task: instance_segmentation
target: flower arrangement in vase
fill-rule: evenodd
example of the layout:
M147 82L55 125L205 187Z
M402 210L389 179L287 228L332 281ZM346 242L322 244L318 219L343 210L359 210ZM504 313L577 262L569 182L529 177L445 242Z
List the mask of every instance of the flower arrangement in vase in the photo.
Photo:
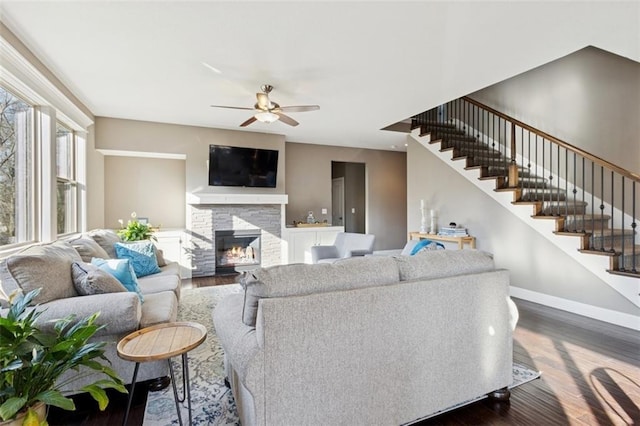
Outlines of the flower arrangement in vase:
M156 231L151 224L144 222L138 219L136 212L131 212L131 218L125 227L124 222L121 218L117 221L120 223L121 229L117 231L118 236L125 241L137 241L151 239L155 241L157 239L152 234Z

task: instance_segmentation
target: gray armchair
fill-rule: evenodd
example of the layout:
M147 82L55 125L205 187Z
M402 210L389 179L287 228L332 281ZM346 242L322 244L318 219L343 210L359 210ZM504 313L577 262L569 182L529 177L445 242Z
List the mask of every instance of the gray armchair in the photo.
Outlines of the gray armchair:
M347 233L338 233L334 245L328 246L311 246L312 263L332 263L340 259L356 256L362 256L373 253L373 248L375 240L375 236L371 234Z

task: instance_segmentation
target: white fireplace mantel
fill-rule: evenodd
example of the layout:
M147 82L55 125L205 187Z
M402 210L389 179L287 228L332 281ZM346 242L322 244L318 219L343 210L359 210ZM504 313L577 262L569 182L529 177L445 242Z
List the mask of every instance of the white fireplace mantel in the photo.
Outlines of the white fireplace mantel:
M281 205L288 204L288 194L242 194L238 193L234 194L214 193L206 193L188 193L186 197L187 204L194 205L234 204L276 204Z

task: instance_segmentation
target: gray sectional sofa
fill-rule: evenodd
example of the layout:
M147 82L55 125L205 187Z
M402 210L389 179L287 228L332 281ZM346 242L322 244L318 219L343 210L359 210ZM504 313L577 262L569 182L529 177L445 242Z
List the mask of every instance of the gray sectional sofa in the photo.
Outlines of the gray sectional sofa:
M509 272L495 269L491 255L475 250L451 251L424 251L414 256L376 256L347 259L332 264L275 266L246 273L242 280L246 293L226 296L213 311L215 329L225 353L225 366L243 425L393 425L413 422L459 403L505 388L512 382L512 331L517 320L517 311L509 296Z
M137 279L144 299L142 303L136 292L126 291L86 295L79 295L73 281L72 266L74 262L91 262L92 257L105 258L115 258L114 243L121 240L114 231L106 230L95 230L83 235L52 243L35 245L0 261L0 276L3 304L0 315L6 312L6 297L17 289L26 293L35 288L42 288L36 301L44 312L39 319L39 324L42 329L53 327L49 320L65 317L71 314L84 317L99 311L98 324L107 326L96 334L95 340L108 342L105 353L116 371L126 383L130 384L135 364L117 357L116 344L122 337L143 327L176 320L181 284L178 264L164 261L161 251L156 252L161 272ZM166 376L168 371L166 361L141 363L137 380L142 381ZM90 371L88 376L85 372L71 372L60 379L64 381L72 376L78 377L65 389L73 391L96 380L98 376Z

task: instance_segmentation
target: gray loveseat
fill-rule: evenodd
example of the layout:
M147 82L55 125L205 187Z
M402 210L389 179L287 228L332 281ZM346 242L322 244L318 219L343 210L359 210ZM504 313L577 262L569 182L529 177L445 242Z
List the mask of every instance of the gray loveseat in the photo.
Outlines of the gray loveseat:
M244 276L245 294L231 295L222 300L213 312L215 329L225 353L225 366L243 425L395 425L414 421L473 398L507 387L512 381L512 332L517 316L509 296L509 273L504 270L496 270L491 256L475 250L453 251L424 251L418 255L395 257L376 256L347 259L332 264L279 266L258 270Z
M117 357L116 344L122 337L141 328L159 323L176 321L181 283L178 264L164 262L161 252L157 252L161 272L137 279L144 298L143 303L135 292L126 291L80 296L75 288L72 275L72 263L77 262L90 262L93 257L106 258L116 258L114 243L121 241L115 232L108 230L95 230L81 236L48 244L35 245L0 261L0 285L5 297L17 289L26 292L39 287L43 288L36 300L44 312L39 319L39 326L44 329L53 327L47 321L74 314L81 318L100 311L98 322L107 326L96 334L95 340L108 342L105 353L112 366L126 383L130 384L135 364ZM167 363L163 361L141 363L137 380L142 381L166 376L168 372ZM86 372L79 373L71 372L61 378L63 382L71 376L79 377L65 389L72 391L101 378L89 370L89 375L85 376ZM0 315L7 311L0 308ZM5 300L2 308L6 308Z

